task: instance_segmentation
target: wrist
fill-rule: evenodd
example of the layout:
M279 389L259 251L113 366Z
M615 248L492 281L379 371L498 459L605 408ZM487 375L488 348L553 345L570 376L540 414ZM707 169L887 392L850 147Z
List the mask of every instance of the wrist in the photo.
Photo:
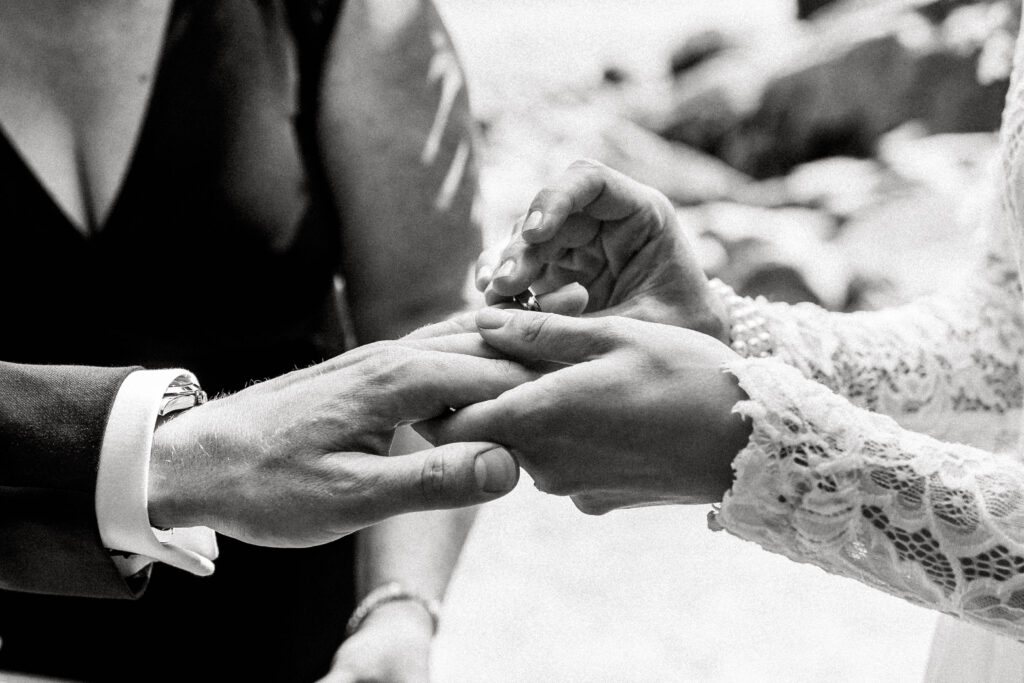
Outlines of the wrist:
M422 605L412 600L397 600L382 604L370 612L362 621L359 630L366 630L384 627L391 629L397 628L403 631L420 635L431 639L434 633L434 620L428 611L424 609Z
M195 409L160 424L154 432L149 470L147 507L151 525L160 528L187 527L205 525L202 512L190 474L193 448L192 427Z
M431 637L438 629L440 617L440 604L438 600L417 593L406 588L400 583L393 581L379 586L368 593L355 609L346 626L346 633L350 636L376 618L380 624L389 618L398 618L402 624L427 625Z
M752 430L752 423L733 410L740 401L749 400L749 396L740 386L738 380L733 374L723 371L722 374L728 386L720 411L716 454L711 461L716 465L713 474L716 492L716 500L720 500L722 495L732 487L734 476L733 461L748 444Z

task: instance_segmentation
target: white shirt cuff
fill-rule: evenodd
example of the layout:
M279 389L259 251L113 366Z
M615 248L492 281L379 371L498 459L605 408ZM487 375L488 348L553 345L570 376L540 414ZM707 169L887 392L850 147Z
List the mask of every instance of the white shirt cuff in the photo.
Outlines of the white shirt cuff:
M106 548L132 554L125 558L114 556L114 560L123 575L128 576L138 572L152 561L160 561L201 576L212 575L218 550L214 532L206 526L159 531L150 526L148 515L148 474L154 431L164 393L172 382L183 375L196 382L190 372L179 369L137 371L126 377L115 399L107 424L101 449L96 489L96 512L100 535Z

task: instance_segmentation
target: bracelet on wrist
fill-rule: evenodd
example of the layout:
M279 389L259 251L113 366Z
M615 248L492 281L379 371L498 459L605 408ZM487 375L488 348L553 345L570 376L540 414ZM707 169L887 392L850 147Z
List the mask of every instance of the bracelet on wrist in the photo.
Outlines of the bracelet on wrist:
M763 358L771 356L774 348L771 335L768 331L765 320L750 299L737 295L731 287L715 277L708 283L711 291L718 296L726 308L729 318L729 333L730 345L739 355L749 358Z
M439 601L422 595L403 586L397 582L389 582L374 589L367 594L353 612L346 625L346 635L350 636L356 632L374 610L388 603L402 601L410 601L419 605L425 610L432 622L432 634L436 634L439 626L441 607Z

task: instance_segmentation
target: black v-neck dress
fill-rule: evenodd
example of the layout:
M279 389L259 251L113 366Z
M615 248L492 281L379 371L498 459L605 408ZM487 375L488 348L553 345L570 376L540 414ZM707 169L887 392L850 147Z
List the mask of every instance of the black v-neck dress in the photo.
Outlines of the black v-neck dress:
M178 0L171 17L149 107L126 180L103 230L87 238L74 228L6 140L0 142L0 358L12 362L189 368L212 394L307 365L343 351L333 281L338 261L338 221L323 198L322 176L311 131L323 46L338 9L336 1ZM91 680L312 680L326 671L352 607L352 544L347 540L308 550L267 550L220 538L221 554L214 577L201 579L166 566L155 566L148 592L138 601L84 599L0 593L0 668Z

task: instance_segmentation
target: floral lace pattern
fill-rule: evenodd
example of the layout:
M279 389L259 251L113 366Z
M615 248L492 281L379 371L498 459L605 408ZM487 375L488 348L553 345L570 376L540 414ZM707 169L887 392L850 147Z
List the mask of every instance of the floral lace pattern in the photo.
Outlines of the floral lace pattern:
M944 438L1002 450L1015 444L1024 394L1021 372L1024 367L1024 309L1014 248L1003 225L994 222L983 259L969 280L951 292L882 311L835 315L811 304L774 304L761 299L754 303L772 337L776 356L859 406L891 416L906 427Z
M810 563L1024 641L1024 470L1017 444L1024 400L1024 302L1018 277L1024 218L1024 42L1020 40L1003 123L1002 142L1001 207L991 225L986 254L970 281L946 294L885 311L837 315L808 304L792 306L755 301L773 339L774 359L740 359L729 366L750 398L735 408L753 422L751 440L734 462L736 477L715 521L730 532L800 562Z
M939 440L903 429L892 418L859 408L777 359L745 359L729 366L750 398L735 408L754 422L751 440L735 461L736 479L718 514L718 522L734 534L800 562L813 563L833 573L851 577L911 601L956 615L1024 640L1024 466L1014 458Z

